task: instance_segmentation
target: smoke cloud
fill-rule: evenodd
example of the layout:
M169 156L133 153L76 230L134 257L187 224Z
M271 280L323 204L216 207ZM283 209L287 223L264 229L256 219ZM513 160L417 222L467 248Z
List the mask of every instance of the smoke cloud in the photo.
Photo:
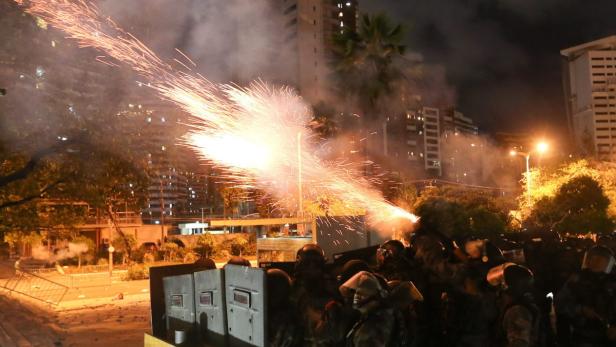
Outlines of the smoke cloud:
M457 87L458 105L468 115L477 120L484 131L542 131L551 128L564 133L566 124L561 82L561 63L560 50L585 42L614 34L613 18L616 8L613 0L584 1L580 0L477 0L463 1L441 0L425 1L365 0L360 3L363 11L384 11L409 29L407 44L410 50L421 52L429 62L443 65L446 69L448 82Z
M276 2L264 0L228 0L224 1L210 0L182 0L178 1L160 0L141 0L131 1L101 0L99 4L102 13L108 15L163 57L177 57L175 47L187 54L197 65L196 69L210 80L218 82L238 82L243 84L258 78L270 81L284 81L291 77L294 66L283 44L281 32L282 24L282 13L276 6Z
M86 243L75 243L69 242L67 247L54 250L50 251L44 245L40 245L32 248L32 258L40 260L44 260L50 263L56 262L61 260L73 258L85 253L88 252L89 248Z

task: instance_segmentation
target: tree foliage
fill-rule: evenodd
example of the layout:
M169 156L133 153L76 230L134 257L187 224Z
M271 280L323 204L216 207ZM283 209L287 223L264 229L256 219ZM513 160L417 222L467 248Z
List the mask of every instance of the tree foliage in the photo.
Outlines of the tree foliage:
M529 217L525 223L528 227L565 233L583 234L588 233L611 233L615 227L613 221L607 214L610 201L597 181L589 176L576 176L560 186L552 197L545 196L536 202Z
M616 218L616 164L610 162L606 162L586 160L580 160L553 167L548 167L536 168L531 171L531 199L529 204L525 195L520 196L519 201L520 209L524 217L528 216L536 203L542 199L554 197L560 188L562 186L573 179L578 177L585 176L589 177L596 181L603 190L604 194L609 200L609 204L607 208L608 215L612 218ZM526 178L522 182L526 187Z
M220 191L223 200L224 210L224 216L226 217L229 213L234 214L234 210L238 205L241 200L246 197L246 190L233 186L228 185L223 187Z
M132 144L136 137L126 131L127 120L118 118L117 111L122 105L124 78L130 79L129 75L105 65L96 63L94 51L81 49L63 38L62 33L47 27L41 19L26 15L15 3L7 2L0 5L2 27L13 33L0 43L6 59L11 62L2 86L7 91L0 104L0 234L11 231L26 233L37 232L52 235L53 231L64 232L85 217L85 211L76 204L71 206L70 202L86 202L90 207L112 209L115 204L142 207L138 199L144 197L147 186L147 173L142 162L138 160ZM92 90L91 85L104 88ZM40 54L33 55L33 50Z
M404 53L405 48L401 43L404 38L403 28L399 25L394 25L386 15L382 14L370 15L366 14L359 19L357 31L344 31L334 37L333 44L334 57L333 61L335 84L337 93L347 98L356 100L363 112L374 118L377 105L394 90L395 83L401 78L402 74L395 63Z
M514 205L512 200L505 197L495 196L493 192L474 189L469 189L449 187L432 188L425 191L415 204L415 212L420 218L417 230L436 231L451 237L464 237L472 235L482 237L486 237L499 234L507 231L509 219L509 211Z
M304 212L313 216L335 216L358 215L364 214L365 210L357 206L353 206L348 202L327 194L321 194L312 199L304 199L303 208L304 206Z

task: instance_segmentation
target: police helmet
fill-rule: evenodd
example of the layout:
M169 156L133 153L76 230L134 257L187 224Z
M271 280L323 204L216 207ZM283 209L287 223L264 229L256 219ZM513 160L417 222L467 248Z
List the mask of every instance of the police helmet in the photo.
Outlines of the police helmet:
M325 264L325 256L324 252L321 247L315 244L306 244L301 248L297 251L296 258L296 262L299 264L306 264L308 263L321 265L321 266Z
M271 268L273 269L268 269L266 274L267 278L267 287L269 302L272 307L277 307L282 303L289 297L291 290L291 284L292 282L290 276L284 271L279 269Z
M616 260L612 251L608 248L604 246L594 246L587 250L584 256L582 265L582 269L588 270L597 273L604 273L608 274L611 273L614 267Z
M231 257L227 263L227 264L244 266L251 267L251 263L246 259L242 257L236 256L232 256L234 257Z

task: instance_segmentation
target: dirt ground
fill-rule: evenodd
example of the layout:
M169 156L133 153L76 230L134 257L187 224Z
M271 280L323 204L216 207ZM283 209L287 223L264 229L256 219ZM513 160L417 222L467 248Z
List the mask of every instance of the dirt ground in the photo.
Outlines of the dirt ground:
M144 333L150 331L150 311L149 280L122 281L119 276L110 277L106 274L87 274L61 278L58 274L48 274L44 276L70 287L59 305L53 305L18 294L10 292L3 288L4 282L13 275L14 270L7 266L0 266L0 346L69 347L67 346L106 347L143 346Z
M121 300L110 298L82 299L64 302L57 306L38 303L33 300L13 294L0 293L0 302L3 308L2 313L3 322L0 322L0 327L12 326L19 329L20 333L33 346L67 347L71 346L104 347L111 346L143 346L144 333L150 331L150 307L149 294L127 295Z
M150 322L150 303L149 280L133 281L122 281L120 272L111 277L106 273L93 273L67 276L56 273L45 274L44 277L69 287L60 304L53 305L10 292L2 288L4 284L14 273L14 269L8 264L0 264L0 293L0 346L75 347L121 347L144 346L144 333L151 331ZM5 334L5 343L2 339L2 329L12 334ZM222 267L225 263L217 263L217 267Z
M149 295L137 295L132 297L128 296L123 300L109 301L105 304L103 299L93 300L91 304L81 302L73 308L65 306L54 310L55 320L60 331L62 346L72 347L83 346L93 347L122 346L143 346L144 333L150 331L150 308Z

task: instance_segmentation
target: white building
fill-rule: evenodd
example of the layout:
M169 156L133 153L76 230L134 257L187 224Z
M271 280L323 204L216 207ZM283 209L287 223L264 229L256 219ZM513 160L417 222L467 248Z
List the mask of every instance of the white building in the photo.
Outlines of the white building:
M441 176L442 172L441 167L441 160L440 137L441 131L440 116L440 110L437 108L427 107L423 107L422 111L424 124L424 139L425 161L425 171L434 173L438 176Z
M577 149L584 154L595 154L600 158L606 160L616 159L616 35L562 50L561 54L564 58L564 73L563 80L567 113L570 130L574 137Z

